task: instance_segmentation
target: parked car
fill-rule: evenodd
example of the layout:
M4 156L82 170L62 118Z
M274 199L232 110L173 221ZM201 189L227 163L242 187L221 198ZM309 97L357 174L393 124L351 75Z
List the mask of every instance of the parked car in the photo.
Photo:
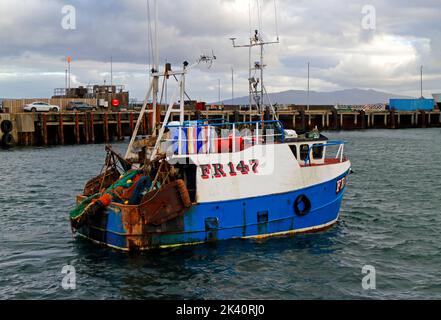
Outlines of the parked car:
M79 102L78 101L74 102L69 102L65 109L68 111L96 111L97 109L97 107L93 106L83 102Z
M33 103L25 105L24 107L24 111L29 112L59 112L60 110L59 106L53 105L48 104L50 103L42 102L33 102Z

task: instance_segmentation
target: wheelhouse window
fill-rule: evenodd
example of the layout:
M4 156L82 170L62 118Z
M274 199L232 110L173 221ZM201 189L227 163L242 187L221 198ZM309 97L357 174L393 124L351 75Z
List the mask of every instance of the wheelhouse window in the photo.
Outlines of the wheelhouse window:
M305 160L307 158L309 149L309 145L307 144L304 144L300 145L300 160Z
M297 159L297 149L296 145L289 145L290 148L295 158Z
M312 153L313 159L318 160L323 158L323 155L324 147L321 145L314 144L312 148Z

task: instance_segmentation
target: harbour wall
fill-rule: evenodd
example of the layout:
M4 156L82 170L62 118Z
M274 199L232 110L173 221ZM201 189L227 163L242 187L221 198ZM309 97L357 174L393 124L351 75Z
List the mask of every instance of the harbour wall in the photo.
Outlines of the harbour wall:
M107 143L122 140L133 133L140 111L99 112L77 112L0 114L0 119L7 119L12 121L14 129L12 133L16 145L23 146L40 146L74 144ZM315 109L308 110L301 108L296 110L279 110L275 113L286 129L307 130L316 127L320 130L358 130L378 128L388 128L392 129L405 128L416 128L441 127L441 114L439 110L425 111L406 111L384 110L357 111L329 109ZM193 120L203 118L222 118L229 122L243 122L258 119L262 116L255 111L238 110L222 110L185 111L185 120ZM141 121L139 131L140 135L147 135L151 133L153 110L148 110ZM157 121L163 121L166 111L157 109ZM179 120L179 113L174 113L170 119L174 121Z

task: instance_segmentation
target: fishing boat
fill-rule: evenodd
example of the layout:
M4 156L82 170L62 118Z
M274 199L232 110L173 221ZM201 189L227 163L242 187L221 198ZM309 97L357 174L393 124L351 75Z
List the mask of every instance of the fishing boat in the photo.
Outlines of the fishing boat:
M324 230L337 222L351 164L344 152L344 141L331 141L317 130L298 132L286 130L274 111L263 82L263 46L275 42L265 42L256 30L247 45L237 47L233 38L234 47L260 48L260 60L250 67L250 75L253 70L260 72L260 78L249 76L250 106L249 119L232 121L203 117L197 112L192 120L185 120L185 75L195 66L203 62L212 63L215 57L202 55L194 65L184 62L180 70L173 70L168 63L160 72L157 63L152 70L152 80L127 150L124 157L107 145L107 156L101 173L86 183L83 193L77 196L77 206L70 214L71 226L76 235L119 250L134 251L190 245L229 239L261 238ZM177 83L173 98L168 105L164 120L159 124L157 111L162 102L158 97L160 80L175 79ZM137 140L139 127L145 115L150 115L152 136ZM180 121L172 121L176 114ZM153 103L148 108L150 97Z

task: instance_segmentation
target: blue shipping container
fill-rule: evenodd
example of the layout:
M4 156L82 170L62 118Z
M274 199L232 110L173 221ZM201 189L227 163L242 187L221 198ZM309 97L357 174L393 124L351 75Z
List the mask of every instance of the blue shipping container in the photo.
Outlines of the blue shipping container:
M389 102L389 109L394 109L398 111L409 111L424 110L428 111L434 109L434 99L390 99Z

